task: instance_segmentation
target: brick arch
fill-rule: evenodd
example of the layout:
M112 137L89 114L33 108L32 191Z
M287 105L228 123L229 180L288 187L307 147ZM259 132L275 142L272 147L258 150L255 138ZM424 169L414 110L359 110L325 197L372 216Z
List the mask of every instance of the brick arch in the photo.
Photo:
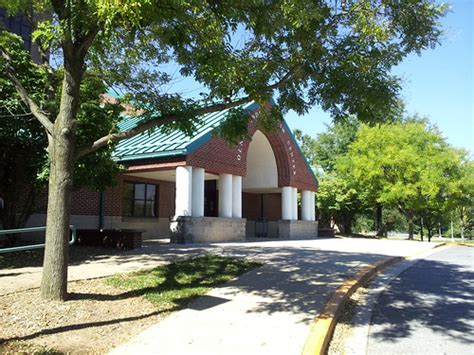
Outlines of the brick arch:
M259 131L266 137L269 142L271 147L277 164L278 182L279 187L285 186L289 186L290 180L290 163L287 155L284 149L285 143L282 138L281 135L275 132L269 133L263 131ZM245 163L245 175L247 168L246 170L247 157L251 139L245 141L243 148L242 156ZM252 138L258 129L255 122L255 121L252 121L249 128L249 134Z
M309 168L287 125L282 121L275 131L269 132L262 132L268 140L272 148L277 165L278 181L278 187L291 186L303 190L317 191L317 182L313 174ZM243 141L236 145L229 145L222 139L218 137L214 137L186 156L186 164L203 168L207 171L216 174L225 173L243 176L247 175L246 170L247 155L250 143L249 139ZM257 129L258 109L251 113L252 119L249 124L249 136L253 136Z

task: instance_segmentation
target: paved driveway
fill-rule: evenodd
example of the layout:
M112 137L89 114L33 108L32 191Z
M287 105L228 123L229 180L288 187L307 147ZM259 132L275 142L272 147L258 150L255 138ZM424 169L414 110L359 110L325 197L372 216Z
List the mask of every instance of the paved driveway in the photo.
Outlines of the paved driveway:
M213 244L184 246L148 244L140 250L132 251L124 255L106 258L69 268L70 279L79 279L102 276L154 266L180 258L205 253L214 253L255 259L263 262L264 266L250 272L197 300L187 309L176 313L149 329L126 345L117 349L117 353L201 354L244 353L259 354L274 353L299 354L306 339L311 321L319 313L329 296L342 281L368 264L392 256L403 256L431 248L435 244L403 241L334 238L330 239ZM28 287L39 286L41 268L25 268L12 271L0 270L0 294Z
M474 301L472 297L474 293L474 249L466 247L451 247L433 254L423 259L397 277L380 296L374 307L370 328L367 350L367 354L474 354Z

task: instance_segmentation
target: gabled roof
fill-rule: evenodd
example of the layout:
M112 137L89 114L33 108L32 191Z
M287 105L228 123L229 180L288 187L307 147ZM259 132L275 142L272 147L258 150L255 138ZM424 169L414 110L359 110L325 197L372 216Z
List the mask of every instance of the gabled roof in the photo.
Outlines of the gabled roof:
M151 132L145 132L125 140L119 142L113 153L113 158L118 161L123 162L142 159L183 155L189 154L211 138L213 130L216 128L226 119L229 109L221 111L207 114L202 117L202 124L198 125L193 135L188 136L177 130L167 134L162 133L159 129ZM140 122L140 118L130 116L118 124L120 131L126 131L132 129ZM239 107L249 111L255 110L258 106L256 103L252 102Z

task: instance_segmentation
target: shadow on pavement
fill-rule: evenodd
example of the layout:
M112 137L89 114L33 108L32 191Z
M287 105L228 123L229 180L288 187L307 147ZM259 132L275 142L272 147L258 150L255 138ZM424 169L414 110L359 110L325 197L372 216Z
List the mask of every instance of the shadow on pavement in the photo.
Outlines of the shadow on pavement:
M435 332L452 337L463 343L474 344L473 336L474 332L474 303L472 299L473 295L474 273L466 268L460 265L438 260L422 260L398 276L390 285L386 291L382 293L374 308L371 323L374 327L370 337L377 341L396 342L401 338L407 338L414 333L419 324Z
M388 255L341 252L299 247L290 247L280 248L251 245L247 244L224 249L217 247L209 252L225 256L238 257L263 262L263 266L240 276L240 277L221 286L219 297L211 296L201 297L186 305L180 305L176 309L186 307L205 312L206 309L215 308L228 304L232 297L238 294L247 297L257 297L257 302L250 302L249 308L244 308L243 313L257 313L269 315L281 312L298 315L298 321L308 325L322 309L333 291L339 286L342 281L356 273L361 267L387 257ZM116 295L111 295L82 292L71 293L70 302L87 299L105 302L115 299L139 297L149 290L132 290ZM23 340L45 335L50 335L90 326L99 326L102 324L78 324L68 326L45 329L39 332L15 338L15 340ZM181 256L191 255L199 251L199 247L185 248L176 245L176 249L168 248L166 258L172 259L176 257L175 253ZM104 323L105 326L111 322L123 323L129 321L118 314L116 319ZM116 258L125 260L130 254L117 255ZM141 249L139 255L145 254L147 249ZM163 254L156 257L163 258ZM149 252L154 253L150 248Z

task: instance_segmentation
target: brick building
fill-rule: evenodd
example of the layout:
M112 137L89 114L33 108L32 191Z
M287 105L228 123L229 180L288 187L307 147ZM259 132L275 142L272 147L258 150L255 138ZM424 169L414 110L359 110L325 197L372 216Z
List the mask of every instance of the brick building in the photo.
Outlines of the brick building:
M159 131L142 134L120 142L114 153L115 159L126 167L126 171L120 175L116 186L103 193L84 190L77 191L73 194L71 223L82 229L143 229L145 238L167 238L188 242L200 242L242 240L256 236L263 236L275 238L317 237L317 223L315 219L315 193L317 189L317 181L301 152L288 126L283 121L275 132L267 134L257 129L255 122L258 116L259 106L253 103L243 106L253 118L249 125L249 134L252 138L232 147L212 133L225 119L228 111L207 114L193 136L189 137L177 131L165 135ZM44 225L45 214L35 214L30 220L29 225ZM122 123L121 130L128 130L138 122L133 117ZM298 191L302 207L298 208Z
M10 16L4 8L0 8L0 28L5 27L5 29L22 37L25 48L31 55L33 61L37 63L41 63L41 57L37 46L32 40L32 30L33 32L32 24L22 15ZM43 14L39 15L35 15L33 22L37 23L38 22L46 18L47 18L47 14Z

